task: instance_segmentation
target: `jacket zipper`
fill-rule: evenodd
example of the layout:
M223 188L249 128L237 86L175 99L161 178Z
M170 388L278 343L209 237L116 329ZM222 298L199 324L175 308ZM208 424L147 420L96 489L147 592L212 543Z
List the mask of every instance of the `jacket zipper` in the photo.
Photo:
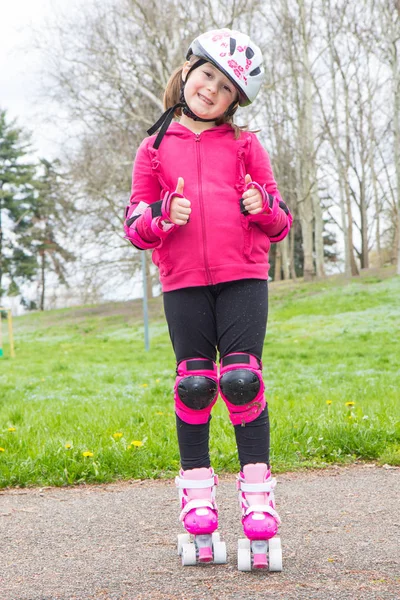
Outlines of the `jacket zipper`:
M198 171L198 175L199 195L202 229L203 251L203 255L205 268L207 279L207 284L212 286L213 282L212 277L209 269L209 265L207 257L207 235L205 223L204 207L202 191L202 178L200 150L200 146L196 144L197 161ZM195 134L195 141L200 143L200 134Z

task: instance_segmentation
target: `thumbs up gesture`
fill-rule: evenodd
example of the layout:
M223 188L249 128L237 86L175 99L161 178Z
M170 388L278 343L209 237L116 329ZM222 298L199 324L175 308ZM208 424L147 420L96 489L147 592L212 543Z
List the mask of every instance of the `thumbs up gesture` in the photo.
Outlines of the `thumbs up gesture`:
M169 217L171 222L175 224L180 226L184 225L188 222L191 211L191 204L188 199L175 196L172 200L170 206L170 213ZM177 182L176 193L184 197L184 179L181 177L179 177Z
M248 213L253 215L258 214L262 212L263 204L263 199L261 194L259 190L253 185L243 193L243 204ZM245 184L246 186L251 183L252 179L250 175L246 173L245 180Z

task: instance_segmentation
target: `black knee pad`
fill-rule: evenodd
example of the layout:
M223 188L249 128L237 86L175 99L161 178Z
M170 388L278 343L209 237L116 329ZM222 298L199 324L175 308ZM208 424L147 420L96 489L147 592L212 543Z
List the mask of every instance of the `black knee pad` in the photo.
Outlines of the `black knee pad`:
M260 380L256 373L247 369L235 369L237 370L227 371L220 379L220 388L223 395L230 403L239 406L244 405L254 400L259 394L261 385Z
M181 379L177 387L177 392L180 399L187 407L197 411L209 407L215 398L218 391L218 387L217 382L210 378L200 375L195 376L188 376Z
M218 396L218 375L217 366L213 361L202 358L196 359L188 359L179 363L177 369L177 376L174 389L175 409L176 414L185 422L191 424L202 424L208 422L212 408L216 401Z

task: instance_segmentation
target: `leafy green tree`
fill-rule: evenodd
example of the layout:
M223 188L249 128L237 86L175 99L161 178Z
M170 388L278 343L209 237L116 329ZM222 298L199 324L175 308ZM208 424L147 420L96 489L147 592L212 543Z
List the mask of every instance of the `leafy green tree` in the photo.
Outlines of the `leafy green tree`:
M20 242L30 225L31 210L35 197L35 166L27 160L31 146L29 136L20 128L16 126L15 121L7 123L6 111L0 109L0 298L6 290L2 288L3 276L7 275L10 282L8 290L12 293L17 293L19 289L18 281L30 280L35 276L37 269L37 261L25 246L21 246Z
M66 241L62 243L63 229L67 224L72 211L64 199L66 197L62 177L57 170L60 166L59 161L50 162L42 158L37 165L26 160L31 149L29 136L13 122L8 124L5 111L0 111L0 296L6 292L10 295L18 295L21 291L21 285L34 279L39 279L40 289L39 308L44 309L46 285L50 272L55 274L59 283L67 285L66 272L67 263L75 258L66 247ZM22 299L25 306L37 306L31 300ZM7 289L2 289L2 281L5 275L8 283Z
M40 285L40 295L39 306L40 310L44 310L47 277L51 271L55 274L59 283L68 286L67 277L67 263L74 260L74 256L60 240L63 236L63 229L67 224L72 211L65 200L62 178L57 170L60 165L59 161L50 162L41 158L39 168L41 173L37 177L35 185L37 193L32 208L31 226L27 231L24 241L24 245L33 255L37 263Z

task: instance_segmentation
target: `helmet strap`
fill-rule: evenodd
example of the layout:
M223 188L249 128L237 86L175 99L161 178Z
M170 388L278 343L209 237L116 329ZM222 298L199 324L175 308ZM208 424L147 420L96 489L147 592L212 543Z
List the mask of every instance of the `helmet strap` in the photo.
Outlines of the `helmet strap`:
M165 111L163 114L151 128L147 130L148 135L152 135L160 128L159 132L153 146L156 149L158 149L165 134L174 116L175 111L179 108L181 108L184 115L196 121L205 122L214 122L223 116L228 117L233 115L237 109L237 101L232 102L225 113L216 119L204 119L198 116L191 110L186 101L184 95L184 88L190 73L195 69L208 61L204 59L200 59L192 65L187 74L185 79L182 83L179 102Z
M190 108L185 100L184 91L186 83L191 72L195 69L207 62L205 59L200 59L193 64L189 70L186 76L185 81L182 80L182 84L180 92L180 101L183 105L182 112L188 117L195 121L206 122L212 122L216 119L204 119L196 115Z

